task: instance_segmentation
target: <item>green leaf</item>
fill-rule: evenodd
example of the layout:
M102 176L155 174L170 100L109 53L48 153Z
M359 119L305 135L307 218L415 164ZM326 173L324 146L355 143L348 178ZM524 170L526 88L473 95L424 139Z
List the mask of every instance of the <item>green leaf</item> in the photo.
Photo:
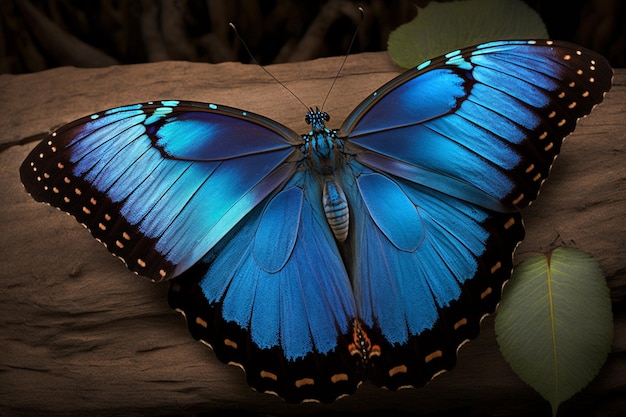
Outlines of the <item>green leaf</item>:
M399 27L390 34L388 42L388 52L395 63L404 68L413 67L429 59L463 47L494 40L540 38L548 38L547 31L539 15L521 0L466 0L442 3L431 1L427 7L419 10L416 18L410 22Z
M595 376L605 361L610 350L613 332L611 304L608 287L598 264L590 255L574 248L558 248L548 254L531 257L516 268L510 281L505 288L495 321L497 339L501 352L516 374L550 402L555 416L559 405L587 385Z

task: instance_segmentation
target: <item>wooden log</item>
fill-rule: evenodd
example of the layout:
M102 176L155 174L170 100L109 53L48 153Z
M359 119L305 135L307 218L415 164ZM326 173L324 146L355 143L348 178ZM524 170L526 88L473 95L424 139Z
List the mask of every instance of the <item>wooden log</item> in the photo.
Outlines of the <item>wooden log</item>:
M0 75L0 122L4 149L0 157L0 416L151 415L235 412L242 414L301 415L400 413L411 415L440 412L444 415L549 415L549 405L514 375L499 353L494 337L492 317L483 322L481 337L461 349L458 366L421 389L387 392L366 383L354 395L330 405L289 405L274 397L250 391L240 370L221 364L207 348L190 337L183 319L169 309L166 302L167 284L153 284L130 273L69 216L32 200L24 191L19 179L18 166L35 144L17 145L22 140L93 112L125 104L160 99L181 99L220 103L257 112L277 120L300 132L308 131L303 119L305 109L256 66L227 63L214 65L180 62L161 63L91 69L60 68L30 75ZM616 414L625 409L626 365L626 221L626 155L626 70L620 69L606 98L567 141L537 202L524 211L528 236L515 255L518 261L533 252L543 252L559 243L583 249L599 259L612 291L615 319L614 351L595 381L562 407L563 415ZM367 94L400 72L383 53L351 56L325 107L333 118L328 125L336 127ZM321 105L342 58L330 58L309 62L269 66L274 75L309 105Z

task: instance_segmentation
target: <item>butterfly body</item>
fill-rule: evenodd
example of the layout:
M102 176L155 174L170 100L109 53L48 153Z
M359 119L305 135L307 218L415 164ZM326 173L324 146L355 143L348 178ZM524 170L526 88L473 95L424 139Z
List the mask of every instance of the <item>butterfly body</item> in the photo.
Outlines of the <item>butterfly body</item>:
M395 78L367 97L337 130L327 128L328 114L313 109L305 116L311 132L301 136L273 120L245 111L215 104L178 101L151 102L112 109L80 119L58 130L34 149L20 168L21 179L30 195L70 213L133 271L154 280L172 280L168 303L186 316L191 335L212 347L220 361L241 366L251 387L296 402L311 400L329 402L353 392L366 379L391 390L421 386L455 365L458 347L477 336L482 318L494 311L513 265L512 253L525 234L519 210L535 199L565 138L610 88L612 71L602 56L569 44L547 41L500 41L456 51L423 64Z
M330 120L329 115L324 111L310 109L304 120L311 125L311 131L303 136L304 142L302 153L306 159L306 168L319 175L319 179L323 184L323 192L322 199L325 216L337 241L342 242L346 240L349 227L349 207L345 194L337 181L335 172L345 164L348 156L344 153L342 140L337 137L337 131L326 128L325 122Z

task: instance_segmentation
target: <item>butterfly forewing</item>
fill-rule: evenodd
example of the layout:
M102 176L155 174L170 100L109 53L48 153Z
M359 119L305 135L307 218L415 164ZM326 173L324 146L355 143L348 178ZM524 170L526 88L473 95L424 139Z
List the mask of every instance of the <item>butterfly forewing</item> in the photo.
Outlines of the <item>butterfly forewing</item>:
M169 279L187 269L203 256L250 210L293 175L300 137L286 128L261 117L225 107L199 103L170 101L141 104L113 109L78 120L56 131L36 147L21 166L20 175L27 190L36 200L47 202L76 217L114 254L123 259L131 270L155 280Z
M523 207L535 199L565 136L572 132L578 119L591 111L610 87L612 75L611 68L602 56L571 44L548 41L507 41L489 43L448 54L407 72L382 87L369 97L347 118L338 135L347 139L346 150L355 153L355 158L371 168L393 174L483 206L501 211L515 207Z

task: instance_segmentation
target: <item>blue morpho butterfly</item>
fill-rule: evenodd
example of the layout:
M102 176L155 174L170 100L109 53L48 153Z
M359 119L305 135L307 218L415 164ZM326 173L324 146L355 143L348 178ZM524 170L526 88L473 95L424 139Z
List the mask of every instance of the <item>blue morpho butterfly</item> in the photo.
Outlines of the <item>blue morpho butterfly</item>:
M77 120L57 130L34 149L21 166L21 178L28 192L38 201L45 201L71 214L134 272L155 280L174 279L169 292L169 305L185 314L192 335L212 347L220 360L243 367L249 385L259 391L274 393L290 402L313 400L328 402L354 391L364 378L390 390L424 385L436 375L455 366L458 346L478 335L481 318L494 311L512 268L512 252L525 235L519 210L535 199L565 136L574 130L578 118L588 114L610 88L613 72L605 59L596 53L558 41L494 41L456 51L427 62L391 80L359 104L337 131L325 128L329 115L314 109L305 116L312 130L302 136L273 120L235 108L195 102L163 101L120 107Z

